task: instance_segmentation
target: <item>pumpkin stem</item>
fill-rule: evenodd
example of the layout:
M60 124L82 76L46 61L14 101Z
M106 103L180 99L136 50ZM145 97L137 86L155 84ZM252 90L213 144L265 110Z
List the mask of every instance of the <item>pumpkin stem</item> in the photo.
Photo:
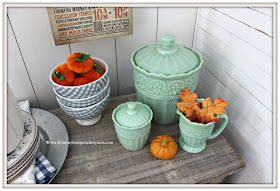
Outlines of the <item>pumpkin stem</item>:
M167 137L166 140L165 138L162 142L162 145L167 145L168 141Z
M90 54L87 55L83 53L81 53L79 57L76 57L75 61L82 61L82 62L89 58Z
M93 70L95 70L95 71L103 74L103 72L99 66L94 63L93 66Z
M58 77L59 81L63 81L64 79L64 75L63 77L64 73L60 73L59 71L55 72L54 70L54 74L56 77L57 79Z

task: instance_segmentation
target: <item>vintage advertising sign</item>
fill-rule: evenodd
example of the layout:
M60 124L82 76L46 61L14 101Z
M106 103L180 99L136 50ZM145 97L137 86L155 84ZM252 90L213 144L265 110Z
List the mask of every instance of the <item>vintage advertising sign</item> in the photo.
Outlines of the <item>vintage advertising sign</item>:
M97 7L67 7L65 8L47 8L53 34L56 45L60 45L79 42L104 38L126 35L132 34L133 18L133 12L132 8L124 7L105 8Z

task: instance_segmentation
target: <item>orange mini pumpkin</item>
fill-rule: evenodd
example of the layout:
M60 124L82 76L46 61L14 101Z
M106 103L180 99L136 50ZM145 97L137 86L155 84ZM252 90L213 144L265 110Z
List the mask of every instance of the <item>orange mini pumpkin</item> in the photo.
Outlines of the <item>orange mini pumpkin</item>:
M165 135L160 135L155 138L152 142L150 148L151 153L157 158L162 159L170 159L174 157L176 155L177 151L177 145L175 141L172 137L169 136L164 134Z
M75 72L74 72L68 68L67 64L62 64L60 65L56 68L52 77L53 81L58 84L60 85L67 86L71 86L73 81L74 81L75 77Z
M94 62L93 67L90 71L89 71L85 73L82 74L82 76L87 77L93 81L97 80L98 79L103 76L103 75L105 72L105 70L101 67L97 65Z
M77 78L73 81L73 86L78 86L87 84L93 81L86 77L79 77Z
M93 66L93 59L89 57L91 56L81 53L74 53L70 55L69 55L67 59L67 64L70 69L71 70L77 73L85 73L89 71Z

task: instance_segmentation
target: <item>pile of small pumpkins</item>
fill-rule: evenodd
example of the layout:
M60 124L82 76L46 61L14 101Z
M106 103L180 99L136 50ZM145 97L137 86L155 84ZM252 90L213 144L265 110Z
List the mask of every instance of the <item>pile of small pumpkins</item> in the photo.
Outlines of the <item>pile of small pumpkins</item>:
M101 77L102 77L105 72L104 68L101 67L95 64L93 60L90 56L89 54L79 53L74 53L70 55L69 55L67 59L67 63L62 64L60 65L56 68L52 77L53 81L58 84L64 86L78 86L87 84L99 79Z

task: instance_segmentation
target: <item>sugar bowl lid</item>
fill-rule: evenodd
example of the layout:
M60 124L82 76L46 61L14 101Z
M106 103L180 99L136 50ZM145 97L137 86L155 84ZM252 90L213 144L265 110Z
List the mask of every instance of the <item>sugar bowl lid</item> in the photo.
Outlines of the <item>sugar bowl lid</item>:
M144 46L134 53L134 61L136 65L149 72L160 74L164 74L168 75L175 74L179 74L188 72L199 66L200 60L197 52L196 52L190 48L176 44L174 44L175 40L174 35L167 34L160 36L160 43Z
M142 126L150 121L151 121L151 119L153 114L151 109L146 105L142 103L138 102L128 102L118 106L113 113L113 119L119 124L125 127L130 128L134 128Z

